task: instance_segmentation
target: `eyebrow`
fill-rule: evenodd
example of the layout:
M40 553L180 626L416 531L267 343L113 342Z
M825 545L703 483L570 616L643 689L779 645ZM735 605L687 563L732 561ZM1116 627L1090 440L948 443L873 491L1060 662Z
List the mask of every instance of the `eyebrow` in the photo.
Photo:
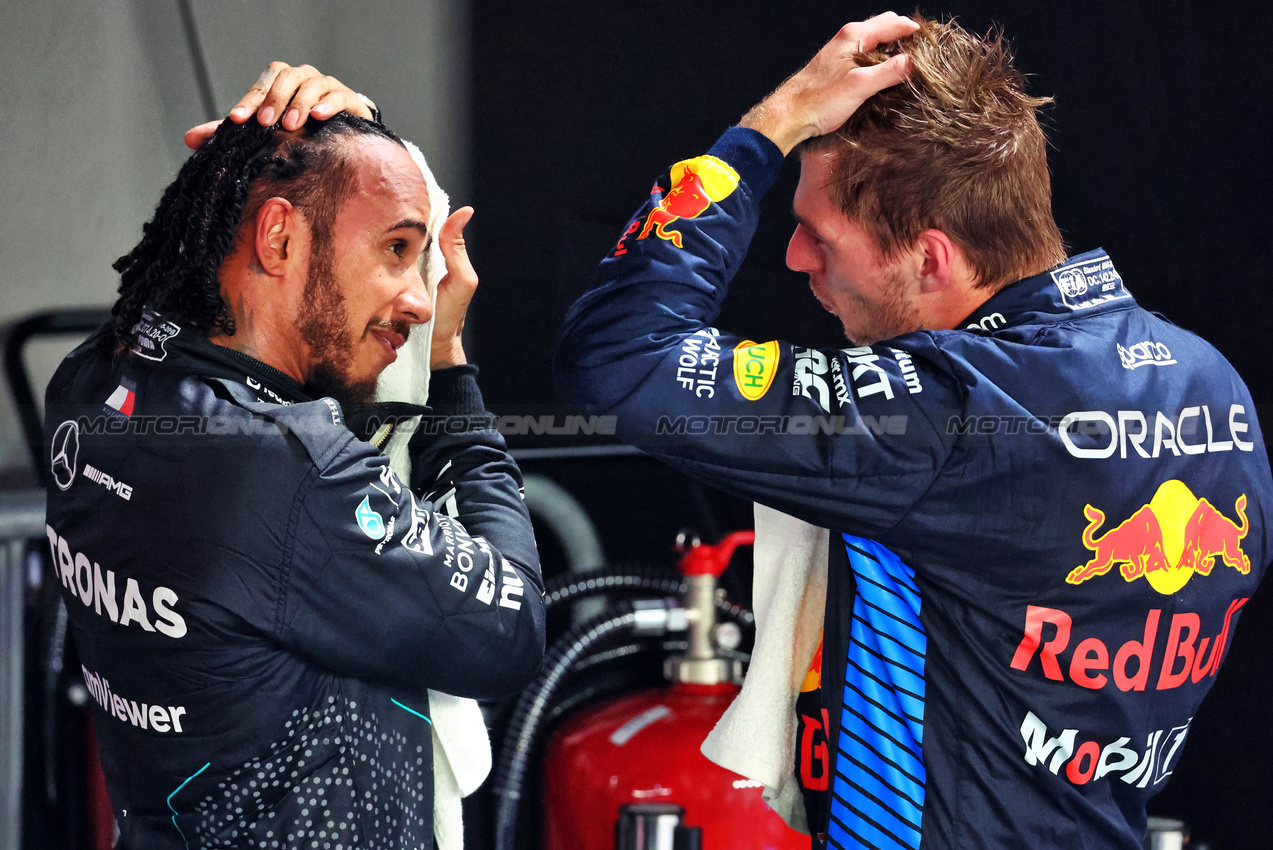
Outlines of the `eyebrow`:
M401 220L387 228L386 232L390 232L398 229L407 228L417 229L423 236L427 237L429 233L427 223L419 220L409 218Z
M821 241L826 241L820 232L814 228L804 219L798 214L793 206L791 209L791 214L797 223L808 231L817 239Z
M431 246L432 242L432 236L429 232L427 223L416 219L408 219L401 220L387 228L385 232L390 233L398 229L408 228L417 230L424 237L425 241L423 250L427 251Z

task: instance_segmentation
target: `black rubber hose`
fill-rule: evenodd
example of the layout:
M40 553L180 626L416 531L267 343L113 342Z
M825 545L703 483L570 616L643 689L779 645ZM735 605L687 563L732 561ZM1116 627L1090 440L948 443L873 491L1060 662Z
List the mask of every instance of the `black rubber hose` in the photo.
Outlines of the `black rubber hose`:
M494 842L495 850L515 850L519 803L523 784L541 720L554 693L575 663L599 643L612 636L624 633L636 623L636 616L629 602L621 600L605 613L571 629L556 642L546 655L543 671L535 682L522 692L507 730L496 769L493 794L497 801Z
M556 606L591 596L612 593L649 593L657 595L679 595L685 582L680 574L665 569L650 567L621 567L617 568L606 568L606 573L599 570L568 574L547 582L545 590L545 607L550 611Z
M637 594L644 593L666 596L680 596L684 589L685 581L682 575L661 568L643 567L629 567L622 573L607 573L593 572L569 574L548 582L545 592L545 608L550 611L556 606L594 595L617 593ZM715 601L717 610L724 618L743 626L754 627L755 616L746 609L717 596Z

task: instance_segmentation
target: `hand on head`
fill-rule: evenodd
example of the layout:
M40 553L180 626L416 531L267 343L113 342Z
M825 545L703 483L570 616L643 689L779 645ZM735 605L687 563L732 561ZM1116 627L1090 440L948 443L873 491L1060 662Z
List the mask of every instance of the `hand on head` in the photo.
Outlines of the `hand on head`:
M297 130L310 116L324 121L342 111L367 119L373 118L372 110L361 96L333 77L323 75L310 65L295 67L277 61L272 62L230 112L227 119L242 125L254 115L262 125L271 125L281 118L280 125L285 130ZM192 128L185 133L185 144L195 150L214 133L222 120L214 120Z
M909 65L905 56L896 56L878 65L860 66L854 56L915 32L919 24L889 11L863 22L846 24L806 66L785 81L741 120L739 125L760 131L777 144L785 155L805 139L831 132L838 128L872 95L905 79Z

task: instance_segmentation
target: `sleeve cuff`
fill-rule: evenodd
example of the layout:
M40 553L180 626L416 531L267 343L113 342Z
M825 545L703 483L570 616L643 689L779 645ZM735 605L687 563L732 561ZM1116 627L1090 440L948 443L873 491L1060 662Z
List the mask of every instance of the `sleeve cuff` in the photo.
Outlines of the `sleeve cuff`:
M752 129L735 126L726 131L707 152L727 162L735 169L754 197L758 199L770 189L780 172L784 159L780 148L761 133Z
M429 406L435 414L464 416L484 414L487 412L476 379L479 370L475 365L467 364L450 367L432 372L429 387Z

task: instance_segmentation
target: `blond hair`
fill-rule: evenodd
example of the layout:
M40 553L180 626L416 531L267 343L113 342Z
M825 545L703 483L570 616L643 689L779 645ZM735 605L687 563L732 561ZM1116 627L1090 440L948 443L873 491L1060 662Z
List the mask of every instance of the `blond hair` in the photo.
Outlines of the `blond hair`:
M877 64L901 52L909 57L911 72L904 82L872 96L838 131L803 143L802 153L829 154L831 177L826 188L834 205L874 236L885 255L892 258L928 228L943 231L960 247L974 269L979 286L995 288L1049 268L1065 259L1064 244L1051 212L1051 190L1046 158L1046 139L1035 112L1051 99L1026 95L1024 75L1014 67L1011 52L1001 33L994 30L979 39L952 22L940 23L915 15L919 31L857 58L860 64Z

